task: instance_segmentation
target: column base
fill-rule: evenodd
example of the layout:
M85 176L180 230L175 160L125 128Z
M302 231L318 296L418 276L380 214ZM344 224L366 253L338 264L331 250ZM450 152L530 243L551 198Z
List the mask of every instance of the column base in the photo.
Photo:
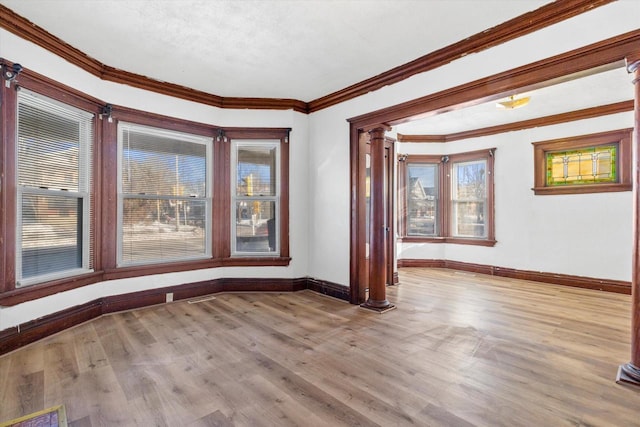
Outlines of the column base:
M628 364L620 365L619 367L616 379L616 383L623 384L629 384L634 385L640 387L640 368L638 368L631 363L626 363Z
M395 305L390 303L386 300L382 301L375 301L369 300L366 302L361 304L360 307L369 310L374 311L381 314L394 309L397 307Z

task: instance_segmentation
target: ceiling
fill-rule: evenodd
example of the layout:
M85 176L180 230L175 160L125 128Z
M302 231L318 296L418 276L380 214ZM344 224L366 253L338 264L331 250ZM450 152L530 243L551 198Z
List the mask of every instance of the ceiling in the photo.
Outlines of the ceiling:
M158 80L170 82L224 97L290 98L308 102L357 83L538 8L550 1L543 0L155 0L0 0L3 5L104 64ZM632 99L632 88L624 69L605 72L531 92L531 103L523 109L499 111L492 102L399 125L393 130L403 134L447 134Z

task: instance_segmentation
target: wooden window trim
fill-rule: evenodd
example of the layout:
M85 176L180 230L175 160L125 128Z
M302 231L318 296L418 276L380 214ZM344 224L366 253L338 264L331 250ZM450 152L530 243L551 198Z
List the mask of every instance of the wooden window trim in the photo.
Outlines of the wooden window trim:
M632 128L628 128L585 135L543 141L533 142L534 152L534 185L532 189L536 195L581 194L607 192L632 191L631 173L632 167ZM586 184L569 184L561 186L546 186L546 152L580 149L603 145L613 143L618 143L618 183Z
M494 158L495 148L491 149L444 155L406 155L399 163L399 236L398 241L408 243L442 243L472 245L492 247L497 243L495 239L494 208ZM451 164L473 160L485 160L487 164L486 184L487 190L487 238L480 238L456 237L452 236L450 215L451 209ZM440 236L407 236L407 187L406 176L409 163L439 164L438 174L439 182L438 188L439 194L439 214L438 225L440 232Z
M0 174L5 176L0 182L0 214L4 220L0 226L0 300L15 304L40 298L57 293L108 280L208 268L235 267L289 266L291 260L289 253L289 128L227 128L179 119L119 106L113 106L111 120L100 113L107 103L24 68L17 81L17 85L48 97L95 114L92 202L94 206L91 220L94 241L93 272L44 282L16 289L15 264L16 236L17 168L15 164L17 103L16 85L10 87L0 86L0 95L3 101L0 107L0 136L2 140L0 147ZM117 245L117 124L119 120L138 124L211 137L213 141L213 209L211 258L116 267ZM230 139L279 139L281 143L281 182L280 256L248 257L230 257L230 250L230 169Z

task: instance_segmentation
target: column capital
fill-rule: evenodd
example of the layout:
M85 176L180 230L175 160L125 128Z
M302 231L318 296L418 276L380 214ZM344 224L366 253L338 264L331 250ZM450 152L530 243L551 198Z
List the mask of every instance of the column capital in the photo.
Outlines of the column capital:
M634 73L640 69L640 51L633 54L630 54L625 57L626 68L629 73Z
M362 130L373 136L374 133L381 133L384 137L384 133L392 130L392 127L387 124L378 124L362 129Z

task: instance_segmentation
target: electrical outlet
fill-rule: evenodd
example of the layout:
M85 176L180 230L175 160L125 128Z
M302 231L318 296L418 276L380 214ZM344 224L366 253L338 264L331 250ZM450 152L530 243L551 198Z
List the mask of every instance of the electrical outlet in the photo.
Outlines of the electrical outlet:
M168 303L173 301L173 293L166 293L166 302Z

